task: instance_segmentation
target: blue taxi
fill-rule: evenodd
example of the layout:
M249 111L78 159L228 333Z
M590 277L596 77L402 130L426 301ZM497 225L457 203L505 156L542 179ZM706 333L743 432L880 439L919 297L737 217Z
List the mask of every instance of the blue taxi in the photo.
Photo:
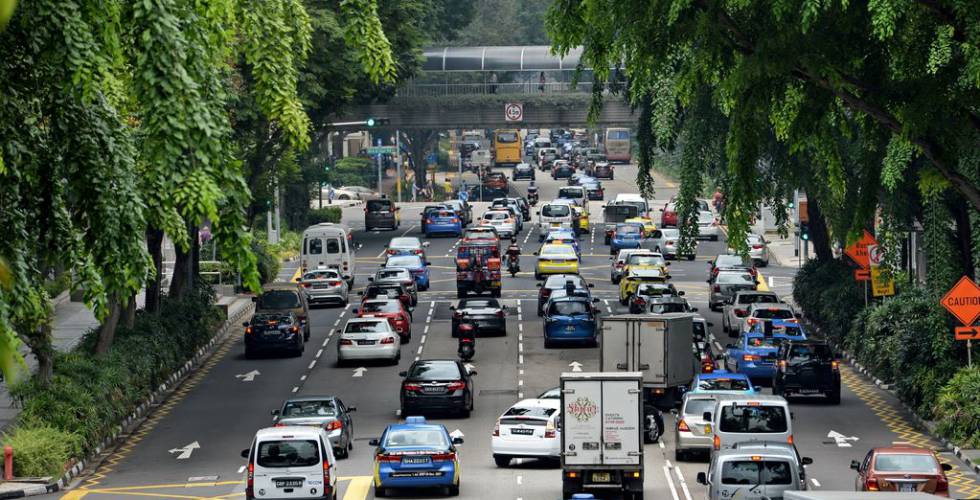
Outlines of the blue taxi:
M732 394L753 395L762 389L754 386L747 375L740 373L733 373L726 370L717 370L710 373L701 373L696 375L688 392L698 394Z
M373 480L375 497L381 498L390 496L393 489L443 488L450 497L459 495L460 479L459 461L456 446L463 443L462 437L452 438L443 424L428 424L423 416L408 416L403 424L389 424L379 439L371 439L370 444L376 447L374 462L374 476Z
M381 265L382 268L403 268L409 270L416 283L418 290L423 291L428 290L430 285L430 274L429 267L430 263L424 259L424 255L392 255L387 258L384 264Z
M461 219L455 211L448 209L436 210L428 211L422 216L425 218L424 233L426 237L430 237L434 234L450 234L457 237L461 236L463 231L463 227Z
M726 345L725 360L725 368L729 371L744 374L752 379L759 380L771 381L777 367L776 362L777 355L780 345L783 341L796 340L806 340L806 336L797 322L783 320L773 320L760 323L751 331L742 333L734 344Z
M544 308L544 346L549 348L558 343L568 343L585 344L593 346L598 345L598 330L596 310L592 303L599 300L576 294L557 297L548 300Z
M610 251L613 255L623 249L636 249L641 248L643 232L642 226L635 224L618 223L610 239Z

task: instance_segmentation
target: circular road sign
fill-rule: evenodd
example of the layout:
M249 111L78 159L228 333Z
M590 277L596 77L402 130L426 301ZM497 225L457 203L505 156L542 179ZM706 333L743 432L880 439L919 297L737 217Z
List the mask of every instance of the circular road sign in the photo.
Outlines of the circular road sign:
M505 103L505 120L509 122L518 122L523 121L523 104L519 103Z

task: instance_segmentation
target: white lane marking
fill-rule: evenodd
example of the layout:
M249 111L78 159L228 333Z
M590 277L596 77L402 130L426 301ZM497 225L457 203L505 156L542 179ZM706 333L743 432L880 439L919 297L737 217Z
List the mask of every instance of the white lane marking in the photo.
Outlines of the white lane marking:
M367 370L368 369L364 367L360 367L353 370L352 378L353 377L363 377L363 375Z
M692 500L689 489L683 477L679 468L674 468L675 473L678 478L681 488L686 500Z
M423 332L424 334L424 335L428 333L429 329L429 325L426 325Z
M521 322L518 326L520 332L523 332L523 325Z
M307 379L307 375L302 375L300 378L301 382L305 381Z
M334 325L335 327L339 325L340 320L339 318L335 321Z
M517 475L516 477L516 481L519 486L520 484L521 486L523 479L522 475Z
M194 450L199 449L200 445L198 441L195 441L183 447L168 450L169 454L173 454L177 453L176 459L180 460L184 460L190 458Z
M519 369L519 375L523 376L525 373L524 374L524 369Z
M572 362L568 364L569 368L570 366L573 372L580 372L582 371L581 366L582 368L582 364L578 362L573 360Z
M308 366L308 370L312 370L315 366L317 362L317 361L315 358Z
M414 361L418 361L420 360L420 356L415 356Z
M322 344L322 347L326 347L329 341L329 337L327 339L326 338Z
M714 345L719 352L725 351L724 350L720 343L716 341L715 340Z
M662 440L658 440L658 444L661 449L665 449L665 446L663 440L661 439Z
M428 336L424 334L421 339L420 341L423 345L426 341L427 337Z
M417 351L417 355L421 355L421 354L423 350L423 346L421 345L420 345Z
M253 370L247 373L235 375L235 377L240 379L244 382L250 382L254 381L255 377L261 374L258 370Z
M520 391L518 393L518 400L520 400L524 398L524 393Z
M524 363L524 359L522 354L520 355L519 356L519 364L523 365Z
M238 469L238 474L241 474L245 472L246 466L244 465Z
M523 333L519 333L519 342L523 342Z
M293 393L294 393L298 392L299 388L298 386L294 386L291 391Z
M672 477L669 471L669 467L665 464L663 467L663 472L667 481L673 500L679 500L678 494L673 482Z
M523 380L521 379L519 380L518 381L518 387L523 386Z
M319 358L322 354L323 353L323 349L319 349L315 355L315 358Z
M816 487L818 488L822 486L821 485L819 481L815 478L810 478L811 483Z
M523 348L523 343L519 343L519 352L521 352L522 353L524 349Z

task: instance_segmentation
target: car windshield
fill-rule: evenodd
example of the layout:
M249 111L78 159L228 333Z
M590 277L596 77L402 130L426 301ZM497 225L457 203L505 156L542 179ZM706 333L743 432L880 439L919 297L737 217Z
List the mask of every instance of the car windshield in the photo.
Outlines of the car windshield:
M545 217L565 217L570 215L570 208L566 205L546 205L542 208L541 215Z
M507 220L512 215L508 212L498 211L493 212L489 212L483 215L484 220Z
M338 279L340 275L336 271L328 270L320 270L309 272L304 274L302 280L319 280L334 279Z
M444 431L433 429L399 429L388 432L382 446L386 448L407 447L430 447L440 449L445 449L449 447L449 442Z
M712 411L716 401L712 398L690 398L686 404L683 413L686 415L697 416L699 419L703 414L703 413Z
M553 275L548 277L544 285L544 288L555 289L565 287L567 282L571 281L576 288L585 288L586 285L583 279L577 275Z
M366 204L366 208L369 212L386 211L391 211L393 208L393 202L389 200L369 200Z
M556 316L564 316L587 315L589 314L589 307L587 303L580 301L561 301L552 303L552 304L549 310L549 315Z
M656 295L671 294L671 289L670 291L669 285L665 284L652 283L650 284L642 284L638 287L637 294L638 295L652 296Z
M398 287L369 287L367 291L365 292L365 296L370 297L384 296L391 297L398 297L401 293L401 289Z
M460 301L458 309L480 308L500 308L499 303L494 299L468 299Z
M720 255L715 259L714 266L716 267L739 266L745 265L743 260L741 256L737 255L726 254L724 255Z
M788 427L786 410L781 406L750 404L734 404L722 406L719 427L722 432L743 433L782 433L787 431Z
M624 225L617 226L616 230L617 234L624 235L635 235L640 234L641 230L640 226L630 224Z
M448 379L457 380L461 378L460 372L455 362L422 362L414 364L408 374L408 378L419 380L443 380Z
M738 297L737 303L741 304L764 303L778 303L779 301L778 297L772 294L762 294L750 293L748 294L739 294Z
M761 236L757 235L748 235L747 238L747 243L750 245L762 244L762 240Z
M534 418L547 418L556 413L557 409L552 407L530 406L522 406L518 405L510 408L505 412L503 416L520 416Z
M260 467L268 468L309 467L320 463L319 452L319 447L316 440L271 440L259 442L256 462Z
M748 337L747 342L748 347L778 347L781 341L773 337Z
M665 261L663 257L658 255L645 255L641 254L639 255L631 255L629 258L628 264L632 266L665 266Z
M754 284L755 281L752 275L748 273L734 272L720 272L717 277L716 283L721 284Z
M806 345L797 344L792 346L789 351L789 361L792 363L801 363L815 360L820 361L829 361L833 359L833 355L829 346L824 344Z
M722 484L731 485L791 485L793 480L791 465L787 460L737 460L725 461L722 466L721 480Z
M701 379L697 380L697 389L704 391L745 391L749 389L749 385L746 379L739 378L715 378Z
M388 325L387 321L358 321L356 322L348 322L345 328L345 333L383 333L388 331L387 326Z
M491 230L467 230L464 236L464 239L494 239L498 236Z
M403 279L407 279L411 276L407 270L381 270L376 273L375 278L377 280L386 280Z
M792 311L784 309L761 309L754 311L754 317L762 319L791 319L795 316Z
M409 255L404 256L390 256L386 262L386 266L391 267L418 268L423 265L420 257Z
M679 303L655 303L650 306L650 312L656 314L675 313L679 313L686 312L687 308L685 304Z
M929 455L917 454L901 454L883 453L876 456L873 468L877 472L909 472L932 473L938 472L937 462L935 458Z
M559 189L558 193L558 197L561 198L575 199L584 197L585 193L583 188L579 187L567 187Z
M373 301L364 303L361 309L361 313L396 313L401 311L401 305L399 301L390 300L392 301Z
M571 245L573 246L577 244L576 240L571 238L557 237L550 237L546 239L545 243L552 244L560 244Z
M571 247L565 246L547 246L541 249L540 256L568 256L570 255L574 257L575 253Z
M259 309L293 309L303 307L299 295L296 291L288 290L270 290L263 293L259 299Z
M389 247L394 248L417 248L421 247L421 242L416 238L408 238L401 237L397 238L393 238L390 242Z
M331 417L337 415L337 408L336 403L332 400L305 400L301 401L287 401L281 411L281 417L286 418L311 417L322 417L320 416Z

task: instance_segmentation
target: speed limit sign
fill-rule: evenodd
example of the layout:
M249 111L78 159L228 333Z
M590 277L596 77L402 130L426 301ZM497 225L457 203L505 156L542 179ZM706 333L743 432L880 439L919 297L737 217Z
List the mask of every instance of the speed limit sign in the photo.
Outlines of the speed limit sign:
M519 103L505 103L505 120L508 122L518 122L523 121L523 104Z

